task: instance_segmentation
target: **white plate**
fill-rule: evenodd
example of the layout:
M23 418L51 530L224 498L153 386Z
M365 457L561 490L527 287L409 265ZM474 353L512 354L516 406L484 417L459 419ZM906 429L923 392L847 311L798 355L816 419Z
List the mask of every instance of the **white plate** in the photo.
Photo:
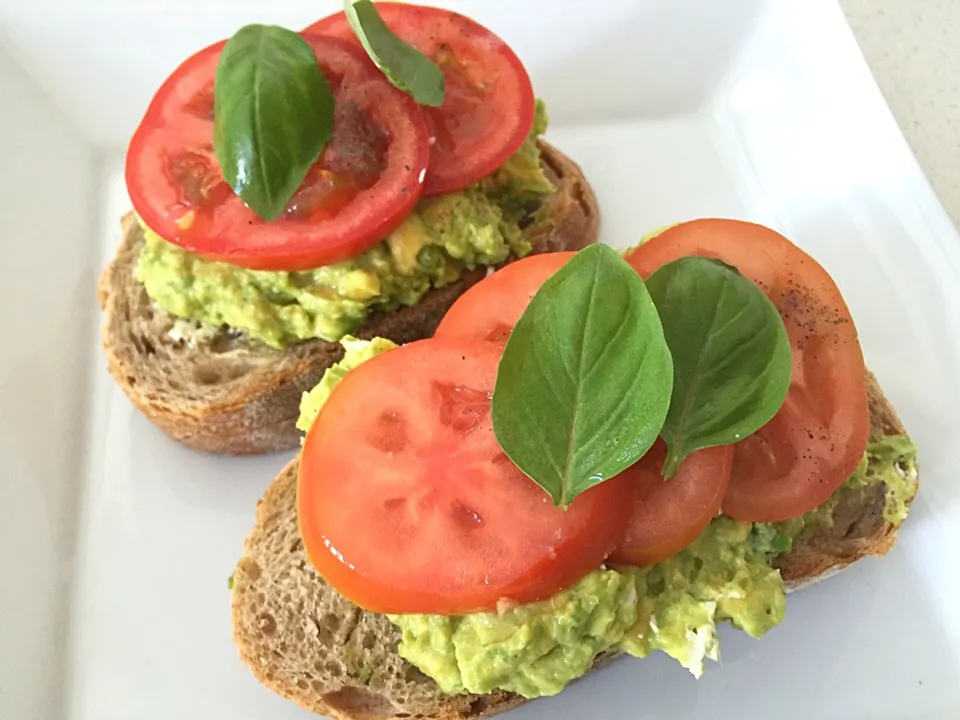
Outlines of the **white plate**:
M525 61L553 116L549 137L580 162L597 189L604 213L603 240L626 245L660 224L691 216L732 215L772 224L814 254L837 278L858 323L866 356L921 448L922 489L896 547L885 559L864 561L832 581L791 598L785 623L757 643L732 630L722 633L724 662L697 682L667 657L621 662L551 699L527 705L515 718L955 718L960 716L960 579L960 458L953 414L960 405L960 241L900 136L836 7L830 2L507 2L456 4L507 38ZM193 453L167 440L136 412L108 378L96 339L95 277L119 240L118 218L129 206L120 177L123 147L159 81L187 54L250 21L270 21L296 28L338 5L331 1L132 3L89 0L81 7L0 0L0 371L0 548L0 718L118 720L307 718L305 713L261 687L239 661L231 643L227 581L253 519L255 502L286 458L227 459Z

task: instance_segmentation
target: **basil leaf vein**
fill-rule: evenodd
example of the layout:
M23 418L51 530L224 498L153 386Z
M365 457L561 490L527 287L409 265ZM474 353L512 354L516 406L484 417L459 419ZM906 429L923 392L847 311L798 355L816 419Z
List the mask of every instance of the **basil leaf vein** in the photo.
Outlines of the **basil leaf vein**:
M330 137L333 125L333 96L312 48L298 33L280 27L255 24L243 27L232 36L223 49L217 65L214 89L214 150L225 179L239 197L264 220L273 221L279 217L302 183L311 166L316 162Z
M512 332L501 359L492 404L492 419L497 440L507 456L560 506L565 507L579 494L621 472L645 454L660 432L670 404L673 374L672 362L656 309L640 276L611 248L597 244L580 251L540 287Z
M777 309L758 287L734 268L719 261L702 257L684 257L663 266L649 277L647 287L657 308L674 364L674 389L669 411L661 433L668 450L662 473L665 478L673 476L686 456L699 449L735 443L757 431L773 417L782 405L790 385L791 369L790 343Z
M445 78L439 67L422 53L394 34L384 22L371 0L344 0L345 13L351 27L369 56L391 83L399 89L409 94L421 105L438 107L443 104L445 96Z

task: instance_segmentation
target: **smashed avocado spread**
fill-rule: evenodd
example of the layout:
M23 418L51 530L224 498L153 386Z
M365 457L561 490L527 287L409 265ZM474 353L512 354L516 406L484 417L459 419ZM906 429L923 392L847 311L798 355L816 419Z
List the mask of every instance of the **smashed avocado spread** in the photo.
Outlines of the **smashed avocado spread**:
M612 570L596 570L572 587L545 601L520 606L501 612L474 613L462 616L421 615L392 615L389 619L403 631L398 653L435 680L442 691L449 693L488 693L499 688L530 698L555 694L588 670L597 654L614 646L636 620L638 611L637 584L630 575Z
M538 100L534 127L522 147L498 170L474 186L462 192L422 199L412 214L382 242L356 258L311 270L291 272L249 270L221 262L209 261L165 241L141 223L145 237L136 272L153 302L175 317L246 331L251 337L278 349L314 337L334 342L359 327L372 309L388 310L416 304L431 287L441 287L456 281L465 270L501 263L511 254L521 258L531 251L530 240L519 224L528 222L531 202L555 190L543 172L536 138L547 130L546 106ZM534 214L534 226L541 218Z
M436 681L442 692L485 694L499 688L531 698L558 693L570 682L585 674L598 654L611 649L642 658L657 650L663 650L699 678L706 659L720 660L716 623L726 620L752 637L759 637L783 620L785 609L785 587L773 560L787 549L802 529L816 523L830 523L839 493L852 492L882 481L886 487L885 521L897 525L904 519L917 487L916 448L904 435L873 438L858 469L825 504L799 519L773 524L750 524L722 516L714 519L697 540L675 556L647 568L599 568L548 600L462 616L415 614L389 616L402 633L398 654ZM345 356L302 401L298 428L307 431L337 383L356 365L397 346L380 338L369 341L344 338Z
M755 532L752 524L722 516L715 519L692 544L672 557L647 568L621 569L632 575L638 587L638 617L620 641L619 649L642 659L658 648L677 660L697 677L702 674L704 658L720 661L716 626L719 621L728 620L752 637L759 637L783 619L785 610L785 589L779 572L771 567L771 559L775 554L772 542L776 533Z

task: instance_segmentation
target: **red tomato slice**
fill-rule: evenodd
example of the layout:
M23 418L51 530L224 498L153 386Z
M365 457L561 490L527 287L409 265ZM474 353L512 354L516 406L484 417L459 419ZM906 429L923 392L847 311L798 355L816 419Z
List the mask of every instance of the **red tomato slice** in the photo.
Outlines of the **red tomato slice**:
M546 599L599 567L623 534L633 502L636 480L626 472L577 496L565 511L555 507L547 494L515 466L500 449L493 432L489 408L502 348L483 341L448 338L417 341L376 357L351 372L334 391L307 436L301 457L298 496L299 527L309 556L321 574L350 600L373 612L456 614L495 609L500 602L524 603Z
M630 565L647 566L668 558L685 548L700 535L714 517L720 514L722 502L730 480L734 451L732 446L715 447L692 453L684 460L675 476L670 479L663 479L661 470L666 457L666 444L659 438L652 448L636 465L639 485L638 498L624 537L610 558L611 562Z
M209 259L255 269L288 270L307 269L333 263L361 254L384 238L410 213L418 201L430 152L428 131L418 106L409 96L395 89L356 46L331 38L307 37L335 96L335 118L332 138L280 219L265 223L236 196L223 178L212 147L213 89L215 70L224 42L206 48L185 61L160 87L131 141L126 159L126 179L133 206L147 225L165 239Z
M704 219L675 225L632 252L627 261L645 278L666 263L689 254L721 259L755 282L777 306L791 342L793 367L790 389L783 408L763 429L736 445L732 474L722 512L745 521L768 522L797 517L822 504L855 469L865 450L870 427L863 356L854 323L840 292L830 275L812 258L774 230L748 222L720 219Z
M505 343L515 325L542 284L574 256L575 252L557 252L532 255L507 265L472 287L453 304L442 320L435 333L434 337L468 337L500 343Z
M424 189L426 195L450 193L467 188L499 168L522 144L533 128L535 100L531 81L522 63L506 43L490 31L467 17L444 9L392 2L377 4L378 11L387 26L396 34L438 64L447 80L444 104L438 108L423 107L431 137L430 161ZM343 12L320 20L307 28L305 32L324 34L359 43Z

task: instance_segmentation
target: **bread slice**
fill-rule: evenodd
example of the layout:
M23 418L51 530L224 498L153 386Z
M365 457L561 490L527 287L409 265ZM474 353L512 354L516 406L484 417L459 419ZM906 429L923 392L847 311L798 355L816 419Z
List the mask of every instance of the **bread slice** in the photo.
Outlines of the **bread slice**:
M132 402L152 421L173 438L198 450L241 455L263 454L298 448L300 435L295 426L301 394L318 383L327 368L342 357L341 345L319 340L305 342L281 351L227 330L179 336L175 319L155 306L133 274L145 238L132 213L123 218L123 243L100 279L99 296L104 315L102 341L111 374ZM578 249L597 240L600 216L596 198L578 166L554 147L541 139L542 165L558 191L544 199L551 222L531 237L534 253ZM399 344L430 336L449 307L465 290L485 276L485 267L463 275L456 283L428 292L417 305L372 315L356 334L360 338L385 337Z
M401 632L384 616L363 611L341 596L322 579L307 558L297 527L296 504L297 460L293 461L279 474L258 504L256 523L234 575L232 606L234 638L242 660L265 686L311 711L341 720L379 720L389 718L429 718L433 720L467 720L492 716L526 702L521 696L501 691L486 695L442 695L433 681L396 654ZM798 535L790 552L777 560L789 592L823 578L865 556L885 554L895 542L896 528L883 522L884 490L882 484L857 492L846 492L836 508L833 526L810 526ZM906 432L873 376L867 377L873 439ZM609 652L597 657L594 668L612 660L617 654Z

